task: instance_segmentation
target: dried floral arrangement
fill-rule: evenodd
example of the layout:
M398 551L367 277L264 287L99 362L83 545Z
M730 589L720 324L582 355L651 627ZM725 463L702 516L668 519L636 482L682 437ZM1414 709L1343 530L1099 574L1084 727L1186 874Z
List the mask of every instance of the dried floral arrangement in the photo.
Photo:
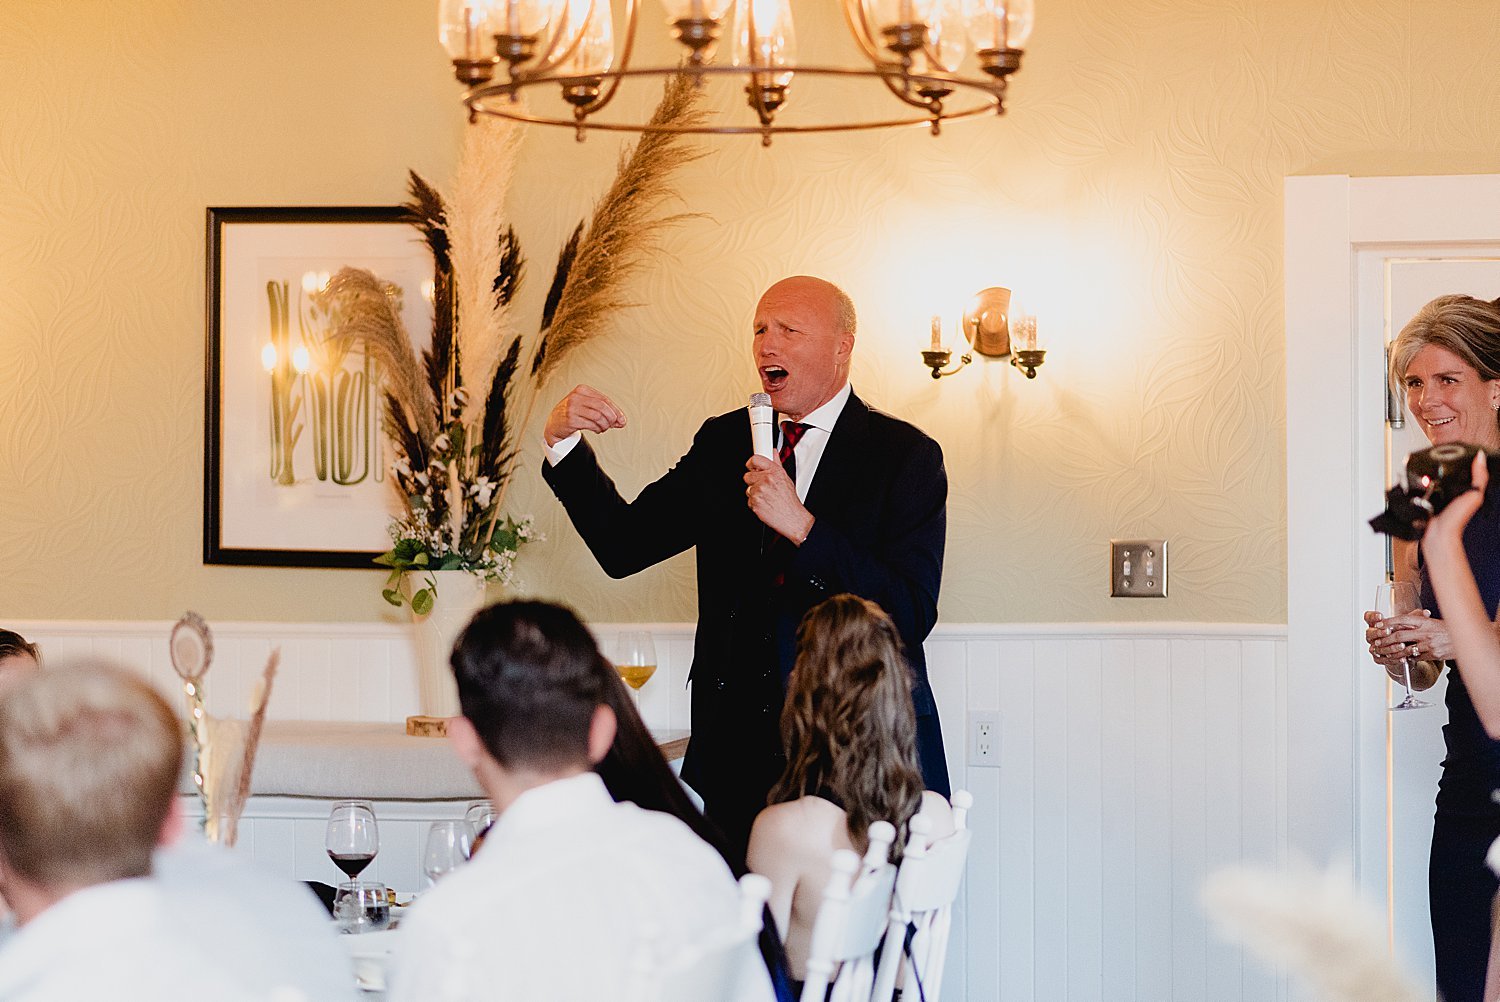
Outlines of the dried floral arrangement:
M392 286L368 271L345 268L331 279L324 294L342 319L333 336L363 346L385 374L385 428L396 452L392 479L403 509L390 527L393 547L376 561L392 570L382 596L398 607L406 599L398 585L407 572L461 570L508 583L518 548L533 536L529 519L506 515L504 501L519 449L514 436L528 425L539 391L572 351L601 334L614 311L633 305L622 298L625 281L643 265L663 228L687 216L656 213L673 195L672 172L703 155L678 135L650 131L621 156L614 182L560 251L535 336L517 333L510 309L524 276L525 259L514 229L505 222L504 202L519 140L518 125L484 119L469 125L460 162L447 198L413 171L406 216L431 249L435 268L432 344L419 357L402 322ZM670 78L652 120L657 125L684 125L701 120L698 91L687 77ZM432 575L408 597L415 613L430 611L436 586Z
M237 824L251 793L251 778L273 684L279 662L279 649L272 650L253 697L249 721L216 718L206 712L205 678L213 659L214 649L211 631L202 616L190 611L174 625L169 638L169 654L174 670L182 680L189 711L188 722L193 757L192 777L203 807L203 829L208 839L233 848L237 838Z
M1241 945L1277 970L1294 974L1309 991L1309 997L1331 1002L1420 1002L1424 997L1388 948L1388 934L1383 914L1359 896L1350 868L1337 864L1324 871L1305 863L1295 863L1283 869L1248 865L1228 867L1208 875L1200 898L1223 939Z

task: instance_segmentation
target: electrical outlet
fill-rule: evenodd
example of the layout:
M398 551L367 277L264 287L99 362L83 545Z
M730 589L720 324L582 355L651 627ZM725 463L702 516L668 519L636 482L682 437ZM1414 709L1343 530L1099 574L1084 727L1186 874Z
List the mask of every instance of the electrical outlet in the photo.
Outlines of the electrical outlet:
M999 766L999 711L971 711L968 715L970 742L970 753L967 765L974 766L995 768Z
M1167 598L1167 541L1163 539L1151 540L1111 540L1111 597Z

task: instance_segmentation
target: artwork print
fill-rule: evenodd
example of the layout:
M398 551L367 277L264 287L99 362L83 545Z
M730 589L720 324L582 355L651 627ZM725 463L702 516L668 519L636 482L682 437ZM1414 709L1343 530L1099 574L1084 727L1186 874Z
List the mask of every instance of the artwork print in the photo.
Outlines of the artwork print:
M388 445L382 432L381 371L357 343L331 337L338 324L337 306L319 295L333 273L346 266L368 269L388 282L407 329L420 338L430 330L433 268L429 252L395 206L330 209L209 209L209 321L205 495L205 563L365 567L390 545L387 529L394 506L388 475Z

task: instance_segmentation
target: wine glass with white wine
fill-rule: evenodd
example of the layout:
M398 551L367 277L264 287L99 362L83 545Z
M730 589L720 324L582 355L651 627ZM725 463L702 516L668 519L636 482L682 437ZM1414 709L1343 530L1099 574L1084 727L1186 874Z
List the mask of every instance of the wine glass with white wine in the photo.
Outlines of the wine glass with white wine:
M649 631L622 631L616 640L614 664L623 681L630 687L638 710L640 697L639 691L654 674L657 668L657 656L653 639Z
M1418 611L1421 607L1419 593L1416 585L1409 581L1386 581L1377 586L1375 610L1385 619ZM1414 658L1408 655L1402 658L1405 698L1398 703L1387 708L1393 711L1429 707L1433 704L1415 696L1411 686L1411 671Z

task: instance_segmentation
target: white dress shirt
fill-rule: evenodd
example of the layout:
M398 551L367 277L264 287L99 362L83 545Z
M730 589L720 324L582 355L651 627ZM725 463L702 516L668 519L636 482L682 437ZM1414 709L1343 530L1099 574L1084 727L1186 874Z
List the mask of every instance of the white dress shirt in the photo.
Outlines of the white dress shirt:
M648 937L654 949L669 954L737 921L739 889L721 857L675 817L613 801L598 776L590 772L528 790L500 815L473 861L425 894L402 921L396 942L390 1002L452 1002L487 998L550 1002L602 1002L622 998ZM725 1002L768 1002L774 996L764 967Z
M8 1002L79 1002L84 999L117 1002L200 1002L211 999L227 1002L265 1002L273 996L250 993L200 953L191 938L170 936L167 897L150 877L109 882L74 892L44 911L8 938L0 952L0 998ZM305 995L274 996L276 1002L305 999Z
M846 381L842 388L827 402L804 417L800 423L809 426L794 449L796 461L796 485L799 499L805 502L810 487L832 432L852 392L852 385ZM776 440L778 449L781 441L781 423L788 418L778 411L777 416Z
M96 999L119 1002L352 1002L355 994L352 967L326 912L303 884L262 871L233 854L188 835L180 845L156 852L152 876L104 883L69 894L0 942L0 1000L7 1002L77 1002Z

